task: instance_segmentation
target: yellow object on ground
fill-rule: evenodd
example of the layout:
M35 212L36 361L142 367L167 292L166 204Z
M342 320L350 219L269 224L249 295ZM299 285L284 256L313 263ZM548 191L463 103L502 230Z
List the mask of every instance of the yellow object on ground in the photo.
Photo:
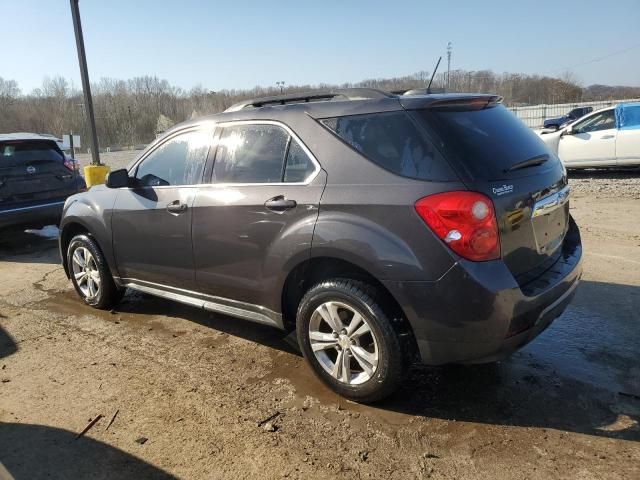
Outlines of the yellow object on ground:
M91 164L84 167L84 175L87 188L89 188L95 185L101 184L105 184L106 175L110 172L110 167L106 165L95 165Z

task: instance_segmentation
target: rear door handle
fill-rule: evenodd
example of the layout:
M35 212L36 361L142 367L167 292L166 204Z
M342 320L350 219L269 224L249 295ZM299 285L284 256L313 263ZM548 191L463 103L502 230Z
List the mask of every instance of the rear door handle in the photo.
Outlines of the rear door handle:
M175 200L167 205L166 208L167 211L172 214L180 214L186 211L188 207L187 204L182 203L181 204L179 200Z
M297 206L297 202L295 200L287 199L282 195L280 195L270 199L265 202L265 207L270 210L278 213L282 213L286 211L294 208Z

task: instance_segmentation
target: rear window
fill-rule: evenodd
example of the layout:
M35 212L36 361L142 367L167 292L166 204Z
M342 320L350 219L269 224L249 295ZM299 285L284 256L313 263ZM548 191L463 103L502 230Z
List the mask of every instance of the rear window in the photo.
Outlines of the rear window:
M450 181L457 178L447 162L426 135L404 111L347 116L324 119L322 123L338 135L341 139L370 160L385 169L401 176L420 180L441 181Z
M63 162L64 160L62 153L48 142L5 142L0 144L0 163L5 164L18 165L48 161Z
M455 109L432 109L416 110L414 115L434 137L438 138L447 158L454 161L471 174L474 179L492 180L516 176L531 175L553 164L553 160L548 161L540 167L517 170L507 174L508 169L515 164L545 154L549 154L549 150L539 137L513 114L502 105L480 109L459 108Z

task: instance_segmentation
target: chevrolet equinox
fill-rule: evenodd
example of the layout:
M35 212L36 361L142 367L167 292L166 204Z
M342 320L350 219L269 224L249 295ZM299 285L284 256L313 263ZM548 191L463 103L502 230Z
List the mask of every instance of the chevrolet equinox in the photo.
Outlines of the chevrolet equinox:
M317 376L339 394L362 403L379 400L395 390L410 364L479 363L497 361L533 339L564 311L573 296L581 274L582 247L578 229L569 213L569 190L565 168L539 138L502 105L500 96L477 94L391 94L371 89L350 89L254 99L232 106L225 112L178 125L153 142L127 169L112 171L105 184L67 199L60 228L60 250L65 270L83 302L100 309L111 308L129 288L227 315L295 332L303 355Z

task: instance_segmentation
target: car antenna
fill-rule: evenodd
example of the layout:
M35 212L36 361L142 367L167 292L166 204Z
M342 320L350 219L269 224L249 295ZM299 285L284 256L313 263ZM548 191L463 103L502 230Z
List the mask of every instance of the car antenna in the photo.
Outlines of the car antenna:
M440 56L438 60L434 70L431 77L430 81L427 87L427 94L430 94L431 92L430 90L433 80L438 68L442 58L442 56Z

